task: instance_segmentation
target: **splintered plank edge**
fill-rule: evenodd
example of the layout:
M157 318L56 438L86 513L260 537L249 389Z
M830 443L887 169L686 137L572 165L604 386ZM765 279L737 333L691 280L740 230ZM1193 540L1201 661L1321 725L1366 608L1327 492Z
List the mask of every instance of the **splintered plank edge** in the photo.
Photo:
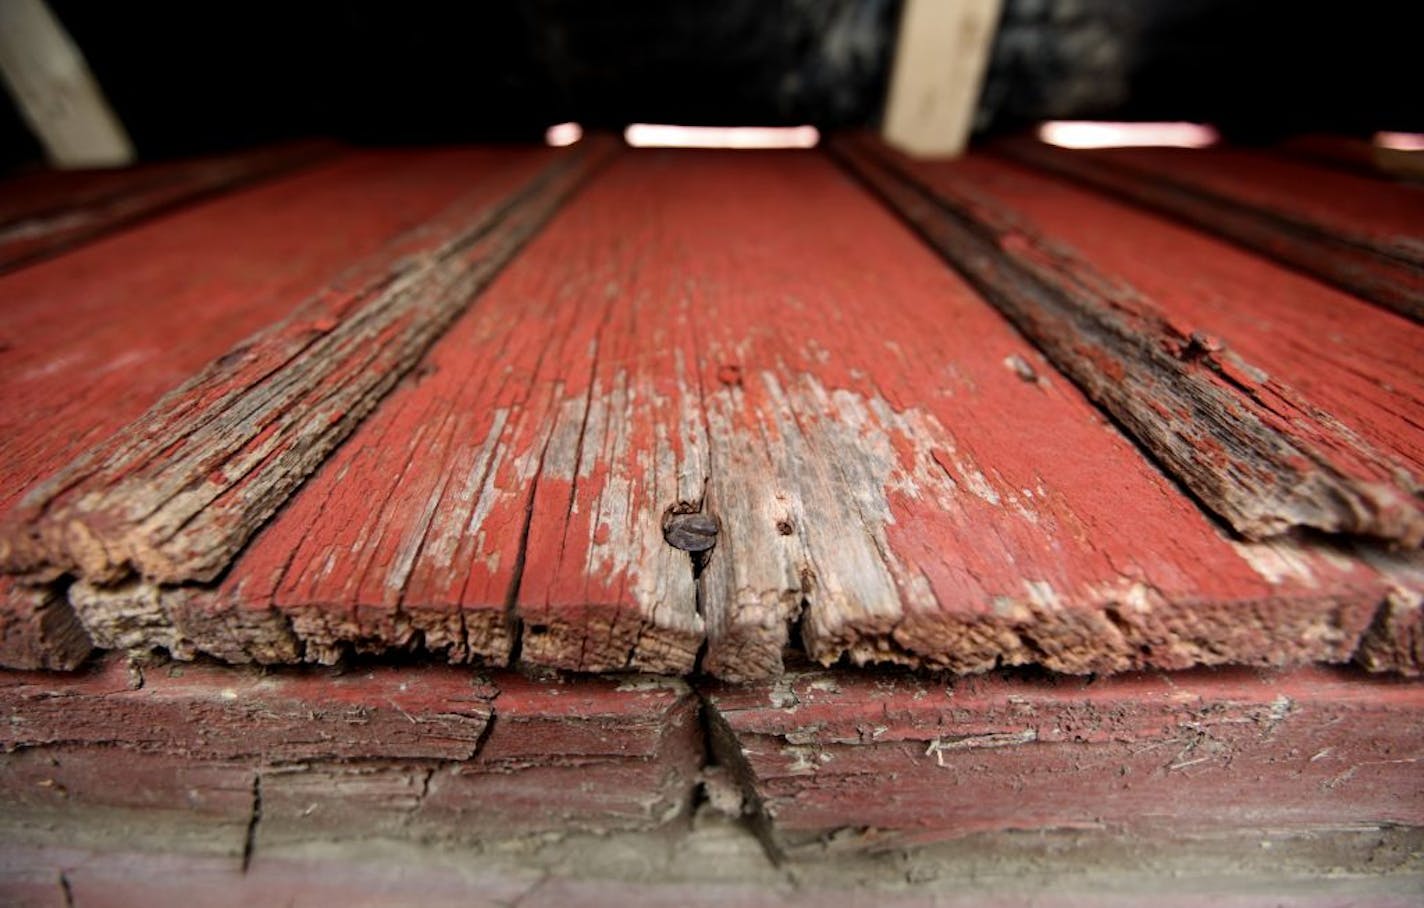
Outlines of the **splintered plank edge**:
M94 648L90 636L66 600L64 591L51 585L29 587L17 584L9 577L0 577L0 666L16 669L70 670L82 665Z

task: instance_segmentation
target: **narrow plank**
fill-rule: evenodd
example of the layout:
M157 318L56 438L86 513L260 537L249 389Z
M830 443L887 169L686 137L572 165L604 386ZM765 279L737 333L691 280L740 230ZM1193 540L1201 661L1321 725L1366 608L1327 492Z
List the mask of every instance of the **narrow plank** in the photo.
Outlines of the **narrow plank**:
M693 254L673 224L676 196L659 205L637 182L658 166L656 155L637 154L609 169L570 212L564 227L590 248L603 269L588 273L572 292L589 300L610 300L591 350L592 368L581 383L567 385L538 476L516 606L522 622L522 659L532 664L584 671L635 670L690 673L704 637L691 555L664 540L664 518L702 511L710 461L697 372L699 357L692 328L694 307L684 269Z
M1227 670L1125 675L1092 681L995 675L940 682L918 676L847 672L797 672L769 684L706 687L714 754L737 774L758 807L763 833L772 846L786 855L818 849L831 836L839 850L880 850L913 843L1024 829L1115 829L1138 838L1242 828L1320 830L1356 824L1420 824L1424 815L1417 763L1424 758L1424 686L1395 679L1370 678L1345 670L1312 667L1286 671Z
M1424 192L1416 187L1383 183L1259 152L1211 149L1197 150L1141 148L1081 152L1056 149L1030 140L1012 140L995 147L1011 159L1063 175L1209 231L1417 321L1424 320Z
M854 140L840 147L850 164L980 288L989 299L1209 507L1247 537L1264 538L1298 527L1374 536L1411 548L1424 541L1424 449L1418 429L1424 417L1417 353L1424 341L1424 329L1222 243L1064 184L990 159L972 158L952 165L918 163Z
M432 219L351 268L285 318L222 356L120 433L86 453L26 495L0 543L0 557L9 571L40 575L69 571L91 581L116 582L133 572L162 583L212 579L291 492L358 423L582 178L591 156L582 151L517 156L510 168L486 175Z
M25 491L119 429L241 339L288 316L304 300L320 292L355 259L375 255L468 190L471 173L495 174L528 165L525 151L464 149L445 152L355 152L311 171L238 192L104 238L59 258L0 277L0 345L0 511L9 510ZM17 657L14 667L31 668L48 646L33 610L35 594L5 577L6 646L0 658ZM53 655L53 667L78 661L77 650L62 648ZM47 599L51 619L64 607ZM22 645L16 635L27 628L31 638Z
M723 678L754 678L778 672L789 623L799 620L806 649L817 661L896 662L969 671L1029 662L1075 673L1237 661L1348 660L1384 593L1381 579L1363 564L1294 546L1232 543L982 300L849 178L818 154L631 155L612 167L575 207L616 206L639 213L626 228L657 267L639 271L640 288L673 310L688 302L711 443L706 507L723 525L700 578L709 646L703 666Z
M82 243L173 209L239 186L314 163L337 152L334 145L312 142L257 149L230 155L136 166L119 170L42 172L13 178L0 185L0 274L58 254Z

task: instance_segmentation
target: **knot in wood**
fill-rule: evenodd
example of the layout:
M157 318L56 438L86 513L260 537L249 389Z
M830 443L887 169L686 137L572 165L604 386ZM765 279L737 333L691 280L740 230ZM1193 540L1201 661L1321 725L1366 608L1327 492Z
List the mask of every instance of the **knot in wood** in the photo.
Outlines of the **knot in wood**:
M665 516L663 523L663 534L666 541L675 548L690 552L701 552L713 548L720 525L718 518L709 513L670 513Z

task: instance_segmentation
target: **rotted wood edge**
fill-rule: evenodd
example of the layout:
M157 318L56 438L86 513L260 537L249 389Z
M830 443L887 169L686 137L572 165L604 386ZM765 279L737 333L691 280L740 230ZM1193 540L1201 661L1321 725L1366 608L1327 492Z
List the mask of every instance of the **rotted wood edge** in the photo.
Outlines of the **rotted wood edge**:
M1275 210L1267 210L1119 162L1109 162L1025 139L1003 140L992 146L992 151L1013 162L1066 177L1222 237L1244 247L1416 321L1424 321L1424 258L1404 246L1383 244L1369 237Z
M0 577L0 666L13 669L69 671L82 665L94 649L93 642L66 599L64 590L55 584L31 587L16 584L10 578Z
M1263 540L1300 527L1379 538L1412 549L1424 544L1424 510L1405 470L1386 452L1375 450L1328 414L1308 405L1289 387L1265 375L1224 347L1222 341L1182 331L1150 300L1019 222L1013 213L964 187L954 198L917 180L868 139L852 138L833 141L831 153L876 191L1092 400L1106 410L1205 504L1245 537ZM1346 473L1316 439L1341 438L1385 480L1375 481Z
M1364 634L1356 650L1355 661L1371 672L1392 672L1416 677L1424 673L1424 560L1413 553L1386 552L1360 547L1356 553L1387 582L1384 598L1371 625Z
M100 584L117 583L134 574L168 584L211 580L223 571L259 527L391 389L470 302L615 148L611 140L587 143L547 167L529 183L495 201L459 202L342 276L287 319L234 348L107 441L85 453L25 495L0 533L0 567L34 582L69 573Z

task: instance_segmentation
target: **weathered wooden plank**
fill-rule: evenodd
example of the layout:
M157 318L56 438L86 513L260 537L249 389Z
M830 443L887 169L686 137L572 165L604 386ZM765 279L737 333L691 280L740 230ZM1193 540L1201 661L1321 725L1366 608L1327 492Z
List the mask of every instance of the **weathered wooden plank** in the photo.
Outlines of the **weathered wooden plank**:
M1417 429L1424 417L1417 352L1424 341L1423 329L1210 239L1052 180L980 157L952 165L919 163L854 140L840 146L848 161L1064 370L1206 504L1249 537L1266 537L1300 526L1377 536L1412 548L1424 540L1424 441Z
M71 571L91 581L115 582L134 572L161 583L212 579L258 527L380 399L581 179L592 155L581 152L511 154L505 169L486 174L438 215L352 267L285 319L225 354L111 440L91 450L26 495L0 545L6 568L36 574Z
M839 847L872 849L1014 829L1111 828L1139 836L1230 828L1336 828L1348 824L1424 823L1424 800L1416 766L1424 757L1424 686L1336 669L1306 668L1283 672L1227 670L1125 675L1093 681L996 675L942 682L906 675L842 672L795 673L767 684L707 688L715 755L748 787L771 845L785 852L832 837Z
M330 165L228 196L116 234L60 258L0 277L0 291L7 303L0 312L0 338L6 349L0 368L0 508L7 511L26 489L115 432L241 339L285 317L357 259L374 254L432 216L467 189L471 173L497 173L510 168L523 152L478 149L428 152L353 153ZM7 659L21 629L39 630L32 608L35 595L6 580L7 645L0 656ZM32 669L44 645L32 635L15 667ZM56 657L55 666L76 660L72 650ZM62 612L62 603L52 603L51 620Z
M446 829L465 824L473 835L575 829L644 829L657 827L688 813L706 755L697 697L686 684L672 679L626 678L529 679L502 671L491 677L499 692L495 704L497 720L474 762L453 765L433 775L417 822Z
M1392 185L1301 163L1281 156L1248 151L1141 148L1069 152L1026 140L1010 140L997 146L999 152L1014 160L1078 180L1216 234L1417 321L1424 320L1424 190L1404 185Z
M496 173L515 165L522 152L481 149L460 151L353 153L332 164L239 192L108 237L60 258L0 277L0 334L6 349L0 365L0 509L8 510L27 489L138 417L157 400L246 337L291 314L301 302L321 292L354 261L375 255L399 236L432 217L468 186L471 173Z
M226 156L136 166L120 170L82 171L48 171L20 176L0 184L0 273L47 258L136 222L244 184L314 163L337 152L334 145L313 142L259 149Z
M679 245L681 234L673 224L675 198L657 206L637 185L659 158L640 154L614 166L572 207L561 227L591 249L589 256L600 264L569 290L588 307L604 302L602 321L590 345L591 370L567 385L537 477L517 605L523 624L522 659L534 664L586 671L634 669L678 673L691 672L703 637L691 555L664 540L664 519L701 511L709 467L706 429L702 419L691 301L682 272L691 251Z

